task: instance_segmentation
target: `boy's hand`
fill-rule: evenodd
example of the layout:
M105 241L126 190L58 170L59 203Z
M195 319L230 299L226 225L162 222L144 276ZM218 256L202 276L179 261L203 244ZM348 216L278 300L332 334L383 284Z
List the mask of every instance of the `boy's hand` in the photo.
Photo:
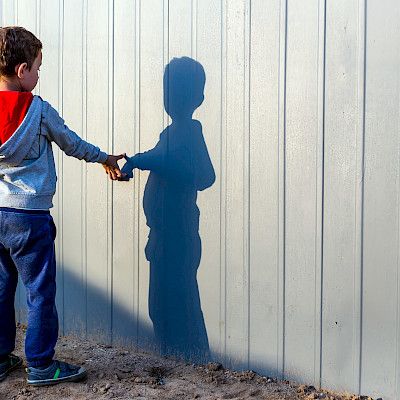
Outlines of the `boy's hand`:
M124 154L116 155L109 155L105 163L103 164L102 164L107 174L112 180L117 180L123 178L123 175L118 165L118 161L126 156L125 152Z

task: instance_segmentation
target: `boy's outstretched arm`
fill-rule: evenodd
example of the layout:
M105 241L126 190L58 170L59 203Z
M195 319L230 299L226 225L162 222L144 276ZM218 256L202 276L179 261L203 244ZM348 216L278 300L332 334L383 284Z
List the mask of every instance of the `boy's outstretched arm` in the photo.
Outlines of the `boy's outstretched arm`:
M53 141L68 155L87 162L94 162L101 163L112 180L120 179L123 176L118 165L118 160L123 158L125 154L117 155L109 155L101 151L98 147L87 142L80 137L66 126L64 121L53 107L48 103L43 100L42 124L44 128L42 134L45 134L50 141Z

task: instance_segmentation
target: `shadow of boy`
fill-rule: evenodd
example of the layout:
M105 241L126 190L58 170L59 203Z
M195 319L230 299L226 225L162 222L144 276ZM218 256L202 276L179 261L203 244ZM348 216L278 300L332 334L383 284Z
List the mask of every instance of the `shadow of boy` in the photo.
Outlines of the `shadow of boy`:
M150 232L145 251L147 259L150 263L149 302L149 314L153 324L155 336L162 353L175 355L198 360L205 360L209 358L209 349L207 333L201 308L197 279L197 272L201 257L201 241L199 233L199 220L200 212L196 204L197 192L209 187L215 182L215 174L203 136L201 123L191 117L204 100L205 73L200 63L187 57L173 59L165 68L164 77L164 104L166 112L170 115L172 122L160 135L160 139L153 149L128 158L121 172L132 178L134 168L150 171L144 194L143 205Z

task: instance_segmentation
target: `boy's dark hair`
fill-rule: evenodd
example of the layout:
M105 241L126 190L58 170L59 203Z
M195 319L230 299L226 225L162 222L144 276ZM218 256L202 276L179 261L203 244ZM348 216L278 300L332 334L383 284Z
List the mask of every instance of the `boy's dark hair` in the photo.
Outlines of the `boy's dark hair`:
M15 67L19 64L26 62L29 70L30 70L36 57L37 57L42 47L41 41L33 34L24 28L15 26L9 27L0 27L0 76L11 76L15 75Z

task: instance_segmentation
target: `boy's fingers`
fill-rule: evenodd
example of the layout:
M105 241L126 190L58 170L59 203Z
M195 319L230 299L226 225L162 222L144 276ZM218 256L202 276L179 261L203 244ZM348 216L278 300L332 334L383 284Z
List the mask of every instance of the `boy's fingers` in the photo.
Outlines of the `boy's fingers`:
M121 170L118 168L119 169L115 169L114 171L116 175L118 178L122 176Z
M112 180L116 180L116 178L117 180L116 175L114 170L110 170L110 177Z

